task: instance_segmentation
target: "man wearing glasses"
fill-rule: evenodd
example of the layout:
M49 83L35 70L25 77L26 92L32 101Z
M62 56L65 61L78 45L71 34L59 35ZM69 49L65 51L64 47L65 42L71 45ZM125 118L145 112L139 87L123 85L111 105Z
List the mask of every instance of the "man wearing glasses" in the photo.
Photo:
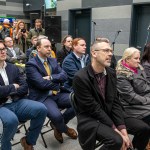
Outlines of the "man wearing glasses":
M112 50L109 43L102 41L96 42L91 46L91 64L84 68L79 71L75 76L73 82L73 88L75 96L75 103L77 106L78 112L77 116L78 124L77 128L78 130L79 142L83 150L94 150L95 146L96 140L100 141L104 145L100 148L103 150L120 150L120 149L124 150L132 146L127 133L121 108L120 103L117 97L116 80L116 75L114 70L109 67L111 63L112 54Z
M63 138L62 133L66 133L65 134L73 139L77 139L77 134L75 130L71 128L70 128L66 125L75 115L73 108L71 106L69 98L69 93L65 93L61 85L67 80L67 76L63 69L59 66L56 59L54 58L49 57L51 52L51 42L46 38L42 38L38 39L37 44L36 43L38 53L37 56L30 60L26 65L26 72L27 78L29 85L29 97L33 99L41 102L44 103L47 108L48 112L48 116L52 122L51 125L54 130L54 135L57 140L61 143L63 143ZM64 113L62 114L60 110L61 109L66 109Z
M18 68L14 65L10 63L5 62L6 58L6 49L3 43L0 40L0 119L2 120L3 128L3 132L0 140L1 146L1 150L10 150L11 148L11 142L10 142L17 130L17 125L18 127L19 122L24 122L31 119L30 126L27 135L21 139L21 143L24 149L25 150L34 150L33 145L35 145L46 117L47 113L46 107L42 104L28 99L26 97L28 91L28 87L26 81L19 72Z

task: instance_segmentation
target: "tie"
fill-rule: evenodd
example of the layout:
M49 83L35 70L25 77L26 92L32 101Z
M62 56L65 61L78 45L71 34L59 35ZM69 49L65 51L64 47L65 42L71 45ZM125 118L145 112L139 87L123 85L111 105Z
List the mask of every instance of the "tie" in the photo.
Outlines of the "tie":
M51 74L51 72L48 64L47 61L44 61L44 66L46 71L49 77Z
M44 66L49 77L51 75L51 71L47 62L48 61L44 61ZM57 95L58 92L54 90L52 90L52 94L55 95Z

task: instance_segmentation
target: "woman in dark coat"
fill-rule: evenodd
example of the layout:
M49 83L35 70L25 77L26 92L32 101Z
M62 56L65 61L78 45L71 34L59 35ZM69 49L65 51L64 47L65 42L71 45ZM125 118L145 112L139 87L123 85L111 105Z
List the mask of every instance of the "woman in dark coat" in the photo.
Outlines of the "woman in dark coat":
M117 87L119 94L120 100L122 104L124 109L124 113L126 117L127 118L132 117L136 122L134 123L128 122L128 125L130 125L129 133L134 134L134 132L138 131L142 132L134 135L133 142L134 147L135 147L140 150L145 150L145 148L149 140L150 136L150 125L149 127L150 119L150 83L147 79L146 73L145 73L143 68L140 64L140 51L137 49L132 47L125 50L121 60L118 61L118 64L116 69L117 73ZM143 131L147 128L147 132L145 131ZM144 133L144 132L145 132L145 136Z

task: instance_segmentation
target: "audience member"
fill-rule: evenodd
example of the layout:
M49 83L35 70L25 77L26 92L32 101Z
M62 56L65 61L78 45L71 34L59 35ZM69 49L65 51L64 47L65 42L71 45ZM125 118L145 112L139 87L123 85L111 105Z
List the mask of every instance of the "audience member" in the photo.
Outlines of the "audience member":
M4 39L4 43L6 47L7 51L6 54L7 52L7 56L6 61L12 63L25 63L26 59L26 57L22 50L18 47L14 46L14 43L12 38L11 37L7 37Z
M26 51L28 47L27 42L28 32L25 25L25 22L21 20L19 20L17 24L16 29L14 33L14 38L18 47L20 47L20 48L25 54L25 50Z
M145 148L149 140L150 136L150 82L146 79L146 75L143 68L139 63L140 63L140 52L138 49L131 47L132 48L128 48L125 50L121 60L118 61L118 64L116 69L117 71L117 86L121 102L124 109L124 113L127 121L126 124L130 134L134 134L133 143L134 148L135 148L139 150L145 150ZM132 118L133 122L130 118Z
M77 118L78 123L77 127L78 131L79 142L83 150L94 150L95 146L96 140L100 141L103 145L100 150L125 150L129 147L133 147L131 143L128 136L125 125L121 106L117 96L116 79L116 75L114 70L109 67L111 63L112 53L113 52L108 42L95 42L91 47L91 64L84 68L80 70L76 74L73 81L73 88L75 96L75 103L77 106L78 111Z
M4 40L5 37L13 37L13 29L10 23L9 19L4 19L2 26L0 26L0 40Z
M114 69L116 68L117 62L115 57L114 54L112 56L111 63L110 67ZM106 38L97 37L96 40L96 42L100 42L104 41L105 42L110 43L108 39Z
M1 139L0 138L1 144L1 150L10 150L11 148L11 142L10 142L17 130L17 125L18 127L19 121L24 122L31 119L30 126L26 135L26 137L21 138L21 143L24 149L25 150L33 150L33 145L35 145L44 122L46 117L47 111L44 105L38 102L30 100L26 98L26 95L28 91L28 87L26 82L19 72L18 68L15 65L5 62L6 58L6 49L3 43L1 41L0 43L0 118L2 121L3 125L3 129Z
M147 78L150 82L150 43L148 43L144 48L144 50L141 61L142 65L144 68L145 72L147 76Z
M62 133L64 133L73 139L77 139L77 134L75 130L71 128L70 128L66 125L75 115L73 108L71 106L69 98L69 93L66 93L62 91L61 84L65 81L67 80L67 76L65 72L62 70L58 64L56 59L49 57L49 56L51 52L51 45L50 41L46 38L42 38L38 39L37 44L38 55L29 61L26 65L26 71L27 79L29 86L29 97L33 99L41 102L44 103L47 108L48 112L48 116L52 122L51 125L54 130L54 135L57 140L61 143L63 143L63 138ZM61 113L60 108L62 109L66 109L63 114Z
M34 36L38 36L37 37L40 35L45 35L45 29L42 28L42 20L40 19L36 19L35 22L35 27L31 29L30 30L28 36L28 42L30 43L31 42L31 38Z
M64 83L64 87L69 91L72 91L72 83L75 73L82 68L84 68L89 62L89 56L90 55L86 54L86 43L84 39L80 38L75 38L72 43L73 50L72 54L71 52L68 56L67 55L63 62L62 67L67 74L68 76L68 80Z
M57 51L57 55L56 53L57 57L57 60L61 67L62 65L62 63L64 59L67 55L71 53L72 49L72 41L73 39L71 35L66 35L62 40L61 44L62 42L62 49Z
M35 55L36 57L37 52L36 47L37 40L37 36L35 35L34 37L33 35L31 39L32 47L26 50L26 55L27 61L34 57ZM35 51L36 53L32 53L32 51Z

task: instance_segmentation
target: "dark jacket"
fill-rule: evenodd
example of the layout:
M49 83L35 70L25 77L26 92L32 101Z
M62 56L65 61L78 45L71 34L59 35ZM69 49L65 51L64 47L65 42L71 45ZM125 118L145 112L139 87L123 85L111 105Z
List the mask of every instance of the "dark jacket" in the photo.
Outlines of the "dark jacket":
M0 104L4 103L9 99L6 97L11 96L13 100L17 100L22 98L26 95L28 91L28 87L26 81L22 75L20 74L18 69L15 65L8 63L7 62L6 71L9 81L9 85L5 85L1 75L0 76ZM16 90L13 84L16 83L20 85L20 87Z
M18 47L13 47L13 49L16 53L16 58L12 58L13 56L12 52L8 49L10 48L7 48L7 56L6 61L12 63L16 63L20 62L25 63L26 59L26 57L22 50Z
M122 125L124 125L124 119L122 113L122 109L120 105L120 103L117 96L116 79L116 75L114 70L110 68L106 68L107 75L106 76L106 90L105 101L103 98L100 93L100 91L92 68L90 64L88 66L80 70L75 76L73 82L73 87L75 95L75 102L76 102L79 113L77 116L78 125L77 128L79 137L79 141L81 145L81 147L85 150L92 150L96 149L94 148L96 140L96 133L100 123L102 123L106 125L111 128L112 128L113 124L117 126Z
M71 91L72 91L72 84L75 73L78 71L82 68L81 65L81 64L80 60L76 57L74 53L73 52L71 53L65 58L63 62L62 67L67 74L68 75L68 79L64 84L65 88ZM89 57L89 55L87 55L89 54L85 55L84 63L85 61L85 65L86 67L89 62L90 62Z
M150 82L150 63L146 61L147 62L143 62L142 65L147 76L147 78Z
M52 80L47 80L42 78L45 76L48 76L46 71L42 63L38 57L38 55L27 62L26 67L26 71L27 79L29 86L29 98L35 100L43 102L48 96L50 90L60 90L61 86L61 83L65 82L67 79L67 75L61 68L58 64L56 59L54 58L47 58L48 62L51 66L52 74Z
M64 46L62 49L58 50L56 54L57 60L60 65L61 67L62 65L63 61L67 55L71 53L72 50L68 51Z
M147 79L147 77L144 71L142 66L139 65L138 72L138 74L134 74L132 71L121 64L117 66L117 88L119 93L120 99L121 102L123 106L127 116L142 119L142 118L147 116L150 115L150 83Z

